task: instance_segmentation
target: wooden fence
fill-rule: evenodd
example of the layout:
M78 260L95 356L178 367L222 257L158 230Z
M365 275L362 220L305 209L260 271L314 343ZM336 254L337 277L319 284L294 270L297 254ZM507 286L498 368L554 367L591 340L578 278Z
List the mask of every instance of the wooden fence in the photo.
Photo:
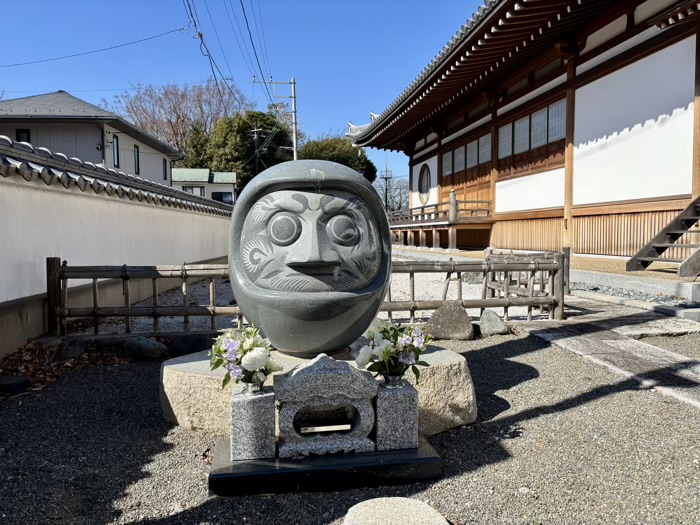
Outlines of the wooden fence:
M95 335L99 333L99 320L108 317L124 317L126 333L132 333L132 317L153 318L154 333L160 333L160 318L165 316L184 317L184 332L190 332L190 316L210 316L211 331L216 330L216 316L241 316L240 307L216 305L215 278L228 278L228 266L223 264L164 266L70 266L59 258L47 258L47 279L48 327L51 335L65 335L68 318L92 318ZM392 274L409 274L409 301L392 301L391 285L381 309L391 317L397 311L410 312L411 321L415 320L415 312L438 309L446 300L450 283L455 281L457 299L464 308L503 308L507 320L509 307L527 307L528 321L532 318L533 309L546 310L550 319L564 319L564 256L560 253L538 256L489 256L486 260L465 262L397 261L392 262ZM415 275L421 273L445 273L441 300L416 300ZM92 280L92 307L69 307L69 280ZM158 305L159 279L174 279L181 280L182 305L177 306ZM107 279L121 279L123 291L123 306L100 306L100 284ZM153 299L151 306L132 306L130 296L130 280L151 279ZM209 280L209 304L190 305L189 282L202 279ZM473 299L463 298L463 277L465 273L481 273L482 289L481 298Z

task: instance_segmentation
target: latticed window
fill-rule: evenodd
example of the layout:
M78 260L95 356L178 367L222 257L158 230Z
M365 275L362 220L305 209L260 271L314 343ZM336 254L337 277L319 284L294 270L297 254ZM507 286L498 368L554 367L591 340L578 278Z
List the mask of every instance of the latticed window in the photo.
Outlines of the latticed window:
M491 134L487 134L479 138L478 142L479 146L479 165L491 161Z
M548 141L551 142L564 139L566 135L566 107L565 98L548 106L549 113L548 118Z
M516 154L524 152L529 150L529 115L514 122L514 143L513 152Z
M449 176L453 173L452 156L452 151L444 153L442 157L442 176Z
M499 128L498 139L498 158L501 159L508 157L512 155L512 123L509 123Z
M467 145L467 159L466 164L467 168L475 167L478 163L478 140L471 141Z
M454 171L457 172L463 171L465 168L465 146L461 146L454 150Z
M547 109L546 107L531 114L531 129L530 148L536 148L545 145L548 140L548 130L547 132L548 120Z

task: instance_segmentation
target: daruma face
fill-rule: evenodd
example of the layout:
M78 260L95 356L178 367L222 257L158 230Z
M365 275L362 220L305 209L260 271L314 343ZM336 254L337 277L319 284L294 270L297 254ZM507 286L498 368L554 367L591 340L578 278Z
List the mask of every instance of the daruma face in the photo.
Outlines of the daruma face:
M259 327L277 350L302 357L313 357L323 352L331 354L342 351L366 330L379 310L387 287L391 264L390 233L382 202L369 182L352 169L332 162L304 160L279 164L258 175L248 184L235 203L232 219L229 247L230 275L234 296L244 316Z
M243 226L241 245L241 256L243 267L250 281L258 287L270 290L297 292L346 291L361 288L374 280L379 270L381 255L376 223L367 205L356 196L347 192L330 190L322 193L303 191L283 190L269 193L254 204Z

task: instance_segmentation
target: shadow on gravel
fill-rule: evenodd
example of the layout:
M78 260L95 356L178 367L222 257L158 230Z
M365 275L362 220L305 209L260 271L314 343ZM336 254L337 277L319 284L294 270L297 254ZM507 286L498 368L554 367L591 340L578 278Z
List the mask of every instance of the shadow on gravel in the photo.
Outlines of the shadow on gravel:
M18 397L0 404L0 523L27 524L63 523L91 525L114 522L121 513L112 506L134 482L148 475L143 469L153 457L170 447L162 442L170 427L163 419L158 401L159 391L159 362L106 367L85 368L71 372L43 390Z

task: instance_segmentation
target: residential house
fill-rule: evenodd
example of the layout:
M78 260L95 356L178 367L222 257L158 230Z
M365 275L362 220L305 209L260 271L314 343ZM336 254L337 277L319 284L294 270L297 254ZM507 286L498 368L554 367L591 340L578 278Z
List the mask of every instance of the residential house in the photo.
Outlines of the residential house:
M646 253L645 265L670 254L669 260L685 261L699 245L690 229L700 216L700 108L695 106L700 94L700 1L680 0L487 0L425 69L386 110L362 127L350 124L349 135L356 145L404 152L409 156L412 214L395 217L391 224L399 243L435 248L482 247L534 250L558 250L569 247L575 253L625 256ZM675 219L674 226L658 232Z
M236 176L236 172L213 172L208 169L180 168L174 168L172 171L172 185L176 188L198 196L207 198L227 204L233 204L235 198Z
M4 135L15 141L31 143L35 147L41 147L92 163L167 185L171 184L171 163L183 157L177 150L139 129L119 116L78 98L64 91L53 93L0 101L0 135Z

